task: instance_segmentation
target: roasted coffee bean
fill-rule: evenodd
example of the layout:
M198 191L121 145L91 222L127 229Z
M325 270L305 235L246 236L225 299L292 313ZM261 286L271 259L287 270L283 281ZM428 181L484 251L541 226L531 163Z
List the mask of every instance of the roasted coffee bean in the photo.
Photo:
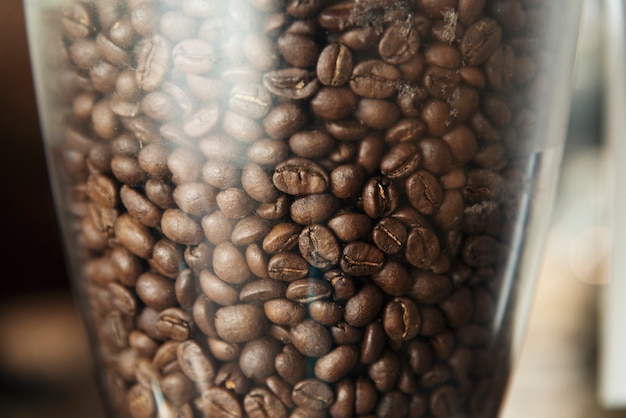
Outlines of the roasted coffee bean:
M336 345L351 345L358 344L362 339L363 332L362 332L361 328L354 327L345 322L340 321L333 325L330 330L333 340Z
M298 244L300 253L313 266L321 269L325 269L339 262L340 254L340 249L336 239L332 233L327 227L317 224L307 226L303 229L299 236Z
M400 142L388 151L382 159L380 165L380 169L382 174L391 179L398 179L407 177L419 167L422 157L414 143L410 142Z
M241 173L241 183L243 188L250 197L259 202L274 202L278 197L278 191L274 186L270 176L259 164L249 163L244 166Z
M421 213L426 215L430 215L437 211L443 199L443 191L440 184L435 176L426 170L419 170L407 178L405 184L405 190L410 204Z
M167 183L163 181L151 180L147 180L145 185L145 189L146 197L152 202L162 209L166 209L174 207L174 203L172 191L172 187Z
M290 252L283 253L279 253L271 257L268 263L268 274L272 279L290 282L299 279L305 278L309 270L309 266L305 259L298 254Z
M485 267L494 264L500 257L500 243L493 237L485 235L480 235L467 238L463 246L462 253L463 259L469 266L476 267Z
M160 239L153 247L152 257L148 261L151 267L157 272L169 278L175 279L184 267L183 252L183 247L167 239Z
M207 389L201 393L202 407L202 411L205 415L218 417L223 416L238 418L243 417L242 408L239 401L235 395L226 389L214 386Z
M371 413L374 409L378 401L378 393L376 387L368 377L362 376L355 381L355 401L354 405L355 409L355 413L361 416Z
M387 254L395 254L401 251L406 246L408 234L404 225L399 221L390 217L386 217L380 219L375 225L372 232L372 240L380 250Z
M229 241L224 241L216 246L213 252L213 269L216 275L225 282L237 285L241 284L250 279L251 273L246 264L244 255L241 252L234 244Z
M199 383L206 383L211 381L215 375L215 367L207 355L203 351L199 344L192 340L188 340L179 344L176 350L177 357L180 368L185 375L194 382Z
M357 98L353 92L348 88L344 87L322 87L311 101L311 107L314 114L319 118L330 121L337 121L349 117L351 113L355 110L357 103Z
M409 298L401 297L396 297L385 305L382 317L384 330L391 341L397 344L410 340L416 336L419 331L421 324L421 318L417 307L413 301Z
M274 139L285 139L297 132L306 123L307 115L302 106L295 102L287 101L289 102L280 103L273 107L263 120L263 126L267 135Z
M339 239L345 242L357 241L364 238L364 237L371 232L372 222L371 218L364 214L356 212L348 212L344 213L340 213L328 220L327 224Z
M434 416L438 418L441 417L447 417L452 416L457 412L458 404L458 396L456 390L451 385L445 385L432 392L430 396L430 409Z
M378 45L378 51L383 60L391 64L400 64L407 61L417 54L420 47L420 37L418 31L408 23L404 22L399 22L392 25L386 29Z
M277 372L284 380L290 384L294 384L304 379L306 371L306 360L293 345L289 344L283 347L282 352L277 354L275 358L275 368Z
M262 243L263 252L264 251L269 254L273 254L281 252L287 252L293 249L298 243L300 233L302 229L302 226L292 222L277 223L265 236Z
M201 240L203 236L201 228L199 224L182 210L173 208L164 211L161 220L161 228L164 234L171 240L178 243L188 245L197 245Z
M420 307L420 315L422 319L422 324L420 329L419 334L423 336L433 336L438 334L444 330L446 326L446 321L444 316L440 309L434 306L424 305Z
M333 383L345 377L356 365L358 361L358 352L355 347L347 345L341 345L321 357L316 361L314 371L316 377L321 380L329 383Z
M265 219L272 220L278 220L284 217L288 213L289 209L290 198L285 194L281 194L276 200L275 202L267 203L262 203L257 206L255 213L259 216Z
M316 72L320 82L326 86L338 87L346 84L349 80L353 65L352 55L349 48L342 44L338 43L332 43L324 48L321 52L317 62Z
M384 292L390 295L401 296L409 293L413 285L413 280L407 269L400 263L394 260L387 260L385 262L380 270L372 275L372 281Z
M268 259L267 255L263 251L258 244L252 243L246 247L245 254L246 263L247 263L250 270L253 275L262 279L268 278Z
M329 352L332 346L332 337L328 330L320 324L310 319L305 319L291 328L289 332L290 338L293 345L302 355L309 357L319 357ZM299 403L294 399L297 404Z
M287 417L287 412L285 406L282 401L268 390L261 388L254 388L244 397L244 408L247 414L252 418L262 418L268 416L277 417Z
M222 243L230 238L235 227L236 221L227 217L220 211L215 211L201 218L201 226L207 240L211 243L215 245Z
M452 287L449 278L443 275L437 275L430 272L417 270L413 272L413 285L409 293L413 299L420 303L438 303L451 293Z
M293 325L299 323L306 315L306 307L297 301L293 301L285 298L276 298L265 302L264 305L265 316L272 322L279 325Z
M234 392L239 395L243 395L247 393L250 388L250 380L245 376L236 362L227 362L220 367L215 376L214 383L218 386L222 386Z
M318 91L320 84L314 72L308 70L303 68L292 67L268 72L263 75L263 84L268 91L277 96L292 99L300 100L308 98L312 96Z
M365 276L373 274L380 270L384 262L384 255L379 249L372 245L365 242L354 241L344 246L340 262L341 268L344 272L353 276Z
M147 417L153 415L156 410L156 405L150 388L139 384L134 384L129 390L127 395L128 409L132 417Z
M241 219L236 223L230 237L233 244L237 246L241 246L251 244L259 240L264 237L269 229L268 223L263 219L257 216L252 215Z
M376 410L376 416L381 418L402 417L408 416L409 398L404 394L397 390L395 390L390 392L383 394L379 400Z
M368 98L363 98L358 103L354 112L354 117L369 128L380 130L388 129L392 127L400 117L401 111L397 104L393 102L385 100Z
M484 63L491 55L499 45L501 37L501 29L495 20L488 18L484 18L475 22L468 27L461 41L460 48L464 61L470 65L479 65Z
M367 181L362 192L362 199L363 209L367 215L374 219L382 216L386 216L392 213L397 207L399 203L399 191L393 182L388 177L375 177Z
M241 347L239 344L227 342L218 338L209 337L207 340L207 345L209 349L210 353L216 360L224 362L236 361L239 357L241 352Z
M120 155L114 155L111 160L111 169L116 179L122 183L133 186L138 185L146 181L146 174L140 167L136 158L135 157Z
M288 299L293 301L307 304L315 301L329 298L332 292L330 283L326 280L320 279L309 278L305 279L300 279L293 281L287 286L285 294Z
M171 280L159 274L151 272L143 272L137 279L136 289L137 295L145 304L154 309L164 309L172 307L176 304L176 295L174 291L174 282Z
M205 295L212 301L220 305L225 306L235 304L239 301L239 293L237 289L229 285L218 277L207 270L202 270L200 273L199 280L200 286Z
M188 339L192 331L192 320L191 316L181 309L177 308L170 308L159 313L156 325L158 331L168 338L178 341L183 341Z
M292 219L299 224L306 225L321 223L330 217L337 209L339 202L334 195L327 193L321 194L313 194L296 198L293 202L289 210Z
M273 181L276 188L290 195L305 195L325 192L330 181L327 173L322 167L310 160L298 158L293 158L282 163L277 166L273 175Z
M226 306L219 309L215 312L215 327L218 335L225 340L229 342L236 343L246 342L255 339L262 335L265 329L265 322L262 308L249 304L237 304L239 305Z
M369 60L358 63L355 67L350 78L350 87L358 96L376 99L383 99L392 96L397 90L397 83L400 77L400 72L396 67L380 60Z
M143 271L143 266L141 260L135 255L122 246L116 246L111 251L110 258L113 270L119 281L128 286L134 286L139 276Z
M322 410L327 408L334 402L334 393L332 389L328 384L316 379L309 378L299 382L293 387L292 398L296 405L305 408L316 410Z
M331 269L325 273L323 277L331 283L332 289L332 296L333 300L340 302L348 299L354 295L356 287L354 278L339 269Z
M264 379L275 373L275 369L274 365L276 356L281 350L281 346L279 342L268 336L264 336L246 343L241 352L239 359L239 365L244 375L252 379Z
M428 269L437 261L441 251L441 247L437 236L430 228L420 227L412 228L408 235L405 255L410 264L423 269Z
M400 360L394 352L386 350L379 359L368 365L368 374L370 378L379 392L388 392L392 390L399 376L400 368Z
M305 68L309 68L315 65L321 50L315 40L310 37L301 34L285 32L279 36L276 43L278 50L286 62L294 67Z
M217 205L224 215L232 219L239 219L251 214L256 206L256 202L243 190L237 187L231 187L217 193L216 198Z
M297 132L289 138L289 147L293 153L302 158L317 158L329 154L333 149L334 141L330 135L324 131L320 130L312 130L308 131L301 131Z
M344 317L347 323L356 327L361 327L367 325L379 312L383 303L383 296L381 291L373 284L366 284L351 298L346 303Z

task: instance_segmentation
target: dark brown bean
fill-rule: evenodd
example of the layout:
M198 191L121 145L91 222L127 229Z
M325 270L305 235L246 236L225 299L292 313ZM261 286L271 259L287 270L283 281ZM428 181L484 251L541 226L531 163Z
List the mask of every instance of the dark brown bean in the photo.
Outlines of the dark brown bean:
M310 319L305 319L292 327L289 332L291 342L296 349L303 355L309 357L319 357L329 352L332 346L332 337L328 330L322 325Z

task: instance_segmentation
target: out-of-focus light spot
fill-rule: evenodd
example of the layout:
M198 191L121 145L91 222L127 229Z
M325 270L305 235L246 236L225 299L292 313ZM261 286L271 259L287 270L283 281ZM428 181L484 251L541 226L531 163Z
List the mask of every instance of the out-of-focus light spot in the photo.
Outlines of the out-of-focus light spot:
M584 229L576 235L570 244L568 250L569 267L575 275L582 281L589 284L602 285L608 283L609 277L607 268L611 245L611 234L608 228L603 226L595 226Z

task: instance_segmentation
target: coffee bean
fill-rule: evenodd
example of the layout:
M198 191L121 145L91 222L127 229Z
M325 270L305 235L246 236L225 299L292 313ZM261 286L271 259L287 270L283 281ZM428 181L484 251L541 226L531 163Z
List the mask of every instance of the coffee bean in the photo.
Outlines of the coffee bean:
M396 67L380 60L369 60L358 63L355 67L350 78L350 87L359 96L377 99L383 99L391 96L396 93L397 85L397 81L400 77L400 73Z
M145 417L153 415L156 411L156 407L152 392L149 388L139 384L134 384L129 390L127 395L128 409L132 417Z
M290 282L296 280L306 277L309 270L309 266L305 259L298 254L291 252L287 252L283 253L279 253L271 257L268 263L268 274L272 279Z
M249 378L256 379L263 379L268 377L275 372L274 364L276 355L280 352L281 348L280 344L275 339L265 336L246 343L241 352L239 359L239 365L243 374Z
M341 345L319 358L315 364L314 372L316 377L323 381L331 383L338 381L344 377L356 366L358 359L358 353L355 347L347 345Z
M300 252L307 261L312 265L321 269L325 269L339 262L340 252L339 246L333 234L327 227L318 224L306 226L300 234L298 244Z
M306 308L297 301L293 301L289 299L281 298L274 299L264 302L264 309L266 317L275 324L284 325L293 325L298 323L306 316Z
M375 225L372 232L372 240L380 250L387 254L396 254L404 248L407 242L407 237L408 235L405 226L399 221L390 217L386 217L380 219Z
M232 219L239 219L251 214L256 206L256 202L243 190L237 187L230 187L217 193L216 198L217 205L224 215Z
M303 68L292 67L268 72L263 75L263 84L268 91L277 96L292 99L300 100L308 98L314 95L319 90L319 82L315 75L315 73Z
M307 196L296 198L293 202L290 208L290 214L292 219L296 222L303 225L307 225L320 223L328 218L336 211L339 204L338 200L334 195L327 193L321 194L312 194Z
M286 289L286 297L291 300L298 302L307 304L316 301L329 298L332 292L330 283L326 280L310 278L305 279L300 279L290 282Z
M362 239L371 231L372 223L371 218L364 214L352 212L338 214L328 220L327 224L333 231L339 239L345 242L356 241Z
M309 357L319 357L329 352L332 346L332 339L328 330L320 324L310 319L305 319L292 327L289 332L290 338L293 345L302 355ZM294 402L298 403L294 398Z
M236 396L228 390L217 387L211 387L202 392L202 412L208 416L214 416L219 417L224 416L228 417L239 418L243 416L242 412L242 408Z
M317 63L317 72L318 78L323 85L336 87L341 86L348 82L353 65L352 55L348 47L338 43L332 43L322 50Z
M366 325L378 314L383 302L383 296L380 290L373 284L367 284L346 302L344 317L347 323L356 327L361 327Z
M434 213L441 204L443 197L443 192L439 183L435 177L429 172L425 170L419 170L408 177L405 183L405 187L408 199L412 206L420 212L426 215Z
M328 384L316 379L309 378L299 382L293 387L292 398L295 404L303 408L309 408L315 410L322 410L327 408L334 402L334 393L332 389Z
M331 269L324 274L324 278L330 282L332 287L332 298L336 301L344 301L352 297L355 293L355 281L353 277L345 273L339 269Z
M216 303L223 306L231 305L237 303L239 299L239 292L234 288L230 286L218 277L207 270L202 270L200 273L199 280L200 286L205 295L211 300Z
M400 364L399 358L392 351L386 350L379 359L372 363L368 367L368 374L378 391L383 392L387 392L391 390L395 384L399 376Z
M239 220L235 225L230 238L232 243L237 246L241 246L251 244L258 241L266 235L269 230L269 226L267 221L257 216L251 215L252 216L245 217Z
M432 393L430 397L430 409L434 416L438 418L441 417L446 417L453 416L456 412L458 407L456 390L451 386L447 385L439 388Z
M226 306L218 309L215 313L215 327L218 335L225 340L229 342L236 343L246 342L255 339L262 335L265 329L265 322L262 309L250 304L237 304L239 305Z
M367 181L362 191L363 209L368 216L375 218L388 215L396 209L399 203L399 192L394 184L389 178L383 177L374 177Z
M399 118L401 114L401 111L397 104L386 100L367 98L363 98L358 103L354 112L354 117L363 124L372 129L383 130L391 128Z
M414 282L410 294L417 302L424 303L436 303L444 299L451 291L451 284L448 278L442 275L438 275L424 271L416 271L413 275Z
M251 273L248 268L244 256L238 248L232 243L228 241L224 241L216 246L213 253L213 269L216 275L225 282L237 285L244 283L251 277Z
M421 324L421 318L416 305L411 299L403 297L396 297L385 305L383 313L383 327L387 335L394 343L399 344L405 341L410 340L418 334Z
M241 346L238 344L225 341L218 338L208 337L207 342L208 348L210 353L216 360L224 362L229 362L234 361L240 356L241 352Z
M468 27L461 41L460 48L464 61L471 65L479 65L484 63L491 55L500 42L501 36L501 29L495 20L488 18L484 18L475 22Z
M372 381L367 376L360 376L355 383L355 401L354 405L355 409L355 413L361 416L365 415L373 411L378 401L378 392Z
M304 357L292 344L283 346L282 353L278 353L275 358L275 367L277 372L284 380L290 384L294 384L304 379L306 372L306 361Z
M310 160L298 158L293 158L277 166L273 175L273 180L274 184L279 190L292 195L306 195L324 192L329 185L329 177L325 170L320 166Z
M246 395L244 399L244 409L251 418L260 418L268 416L279 417L286 417L287 414L285 406L279 398L278 398L269 391L261 388L255 388Z
M285 102L276 105L263 120L263 126L267 135L274 139L282 139L287 138L297 132L306 122L307 115L306 114L301 106L295 102Z

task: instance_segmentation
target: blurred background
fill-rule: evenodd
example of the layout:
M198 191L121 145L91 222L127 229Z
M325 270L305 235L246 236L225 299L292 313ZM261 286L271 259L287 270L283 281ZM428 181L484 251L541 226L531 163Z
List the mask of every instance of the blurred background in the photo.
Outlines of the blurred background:
M3 196L0 208L3 275L0 293L0 417L8 418L103 417L81 322L76 314L68 281L51 198L32 85L21 0L1 0L0 5L0 123L4 147L0 155L0 186ZM607 220L607 156L604 137L603 13L601 0L586 0L576 73L576 81L566 148L553 220L524 348L513 378L503 414L505 418L529 417L576 418L626 417L626 412L601 405L598 395L599 316L601 312L601 291L608 283L609 227Z

